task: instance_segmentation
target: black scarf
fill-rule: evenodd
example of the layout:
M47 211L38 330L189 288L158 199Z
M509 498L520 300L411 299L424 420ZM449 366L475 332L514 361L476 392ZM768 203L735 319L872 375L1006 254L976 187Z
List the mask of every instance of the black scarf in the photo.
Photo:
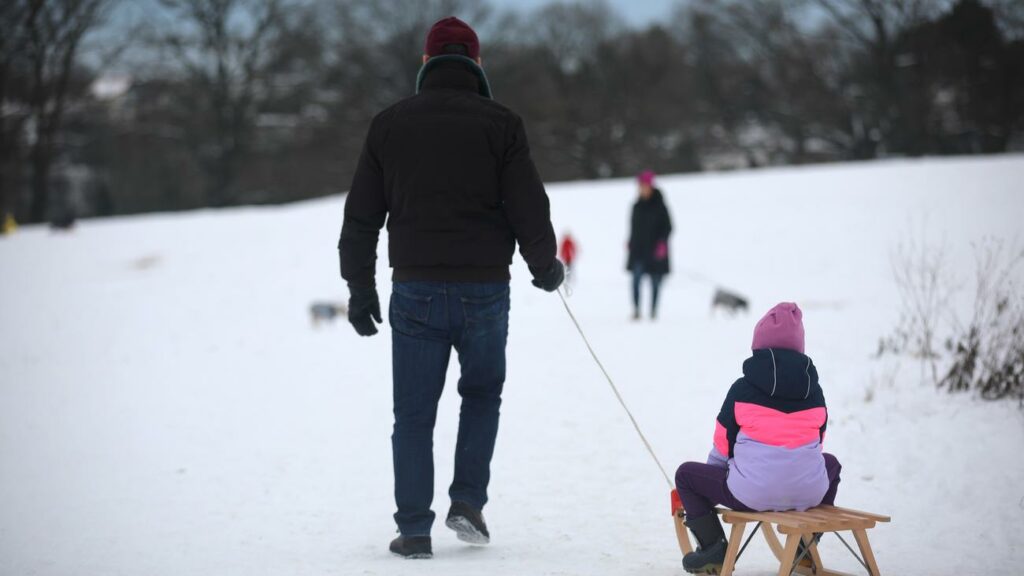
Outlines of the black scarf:
M470 73L475 77L477 93L486 98L493 99L487 77L482 68L473 60L465 56L453 54L448 54L430 58L421 68L416 78L416 93L418 94L424 86L427 75L438 70L435 76L443 72L460 72L465 71ZM450 63L456 63L460 66L451 66Z

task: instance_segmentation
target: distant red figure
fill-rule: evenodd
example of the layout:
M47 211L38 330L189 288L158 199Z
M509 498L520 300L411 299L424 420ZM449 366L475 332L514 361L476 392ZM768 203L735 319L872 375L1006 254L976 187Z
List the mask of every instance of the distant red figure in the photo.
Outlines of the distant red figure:
M572 269L574 260L577 252L577 246L571 235L568 232L564 234L559 250L560 258L568 270Z

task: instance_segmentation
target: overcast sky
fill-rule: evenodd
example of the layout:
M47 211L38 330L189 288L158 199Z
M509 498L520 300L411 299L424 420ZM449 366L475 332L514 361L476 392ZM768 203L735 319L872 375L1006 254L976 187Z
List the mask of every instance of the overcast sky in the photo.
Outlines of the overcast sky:
M605 0L612 9L624 18L624 24L635 27L642 27L667 20L675 6L699 0ZM127 0L119 3L112 17L113 27L101 32L97 37L105 38L111 35L121 42L126 30L133 29L140 22L147 21L157 5L158 0ZM499 11L512 10L522 12L528 12L559 0L486 0L492 7ZM95 64L104 52L102 40L84 48L83 56L86 61ZM118 72L132 67L130 53L112 67ZM588 2L597 0L561 0L565 2ZM132 51L137 56L143 52L137 48ZM369 1L387 1L385 0L365 0Z
M667 19L670 15L674 6L687 3L694 0L606 0L607 4L612 7L615 12L623 17L629 25L641 27ZM157 6L157 0L132 0L120 3L114 14L114 21L118 23L130 23L144 17ZM528 12L545 5L553 3L557 0L486 0L490 5L499 11L511 10L522 12ZM591 0L577 0L585 3ZM562 0L570 2L575 0Z
M677 0L608 0L608 4L619 14L626 18L629 24L636 26L644 26L668 17ZM499 9L530 10L548 4L552 0L490 0L491 4Z

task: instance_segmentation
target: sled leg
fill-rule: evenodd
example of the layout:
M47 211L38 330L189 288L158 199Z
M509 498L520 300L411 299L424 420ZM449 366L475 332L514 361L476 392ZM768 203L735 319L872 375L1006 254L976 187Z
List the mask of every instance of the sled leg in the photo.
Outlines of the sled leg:
M771 523L766 521L761 524L761 530L768 545L776 559L780 559L783 553L783 548L778 537L775 532Z
M792 570L797 548L801 538L801 534L787 534L786 544L780 559L780 564L778 576L790 576Z
M852 530L864 560L870 572L871 576L880 576L880 572L873 554L865 529L861 528Z
M733 524L725 558L721 574L721 576L731 576L737 560L737 556L747 522L738 522Z
M817 545L812 536L806 544L808 545L808 554L815 569L819 572L825 570Z
M684 556L693 551L692 544L689 537L687 528L683 521L685 513L681 507L673 515L677 538L680 550Z

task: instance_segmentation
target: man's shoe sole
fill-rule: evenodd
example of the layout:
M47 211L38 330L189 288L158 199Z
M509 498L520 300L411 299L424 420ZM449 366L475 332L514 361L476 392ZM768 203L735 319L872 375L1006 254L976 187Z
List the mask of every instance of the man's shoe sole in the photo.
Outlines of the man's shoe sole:
M462 541L470 544L479 545L485 545L489 544L489 537L478 531L467 518L460 516L453 516L446 519L446 526L456 532L457 538Z
M397 552L391 551L393 555L400 557L404 559L432 559L432 553L416 553L405 555L401 554Z

